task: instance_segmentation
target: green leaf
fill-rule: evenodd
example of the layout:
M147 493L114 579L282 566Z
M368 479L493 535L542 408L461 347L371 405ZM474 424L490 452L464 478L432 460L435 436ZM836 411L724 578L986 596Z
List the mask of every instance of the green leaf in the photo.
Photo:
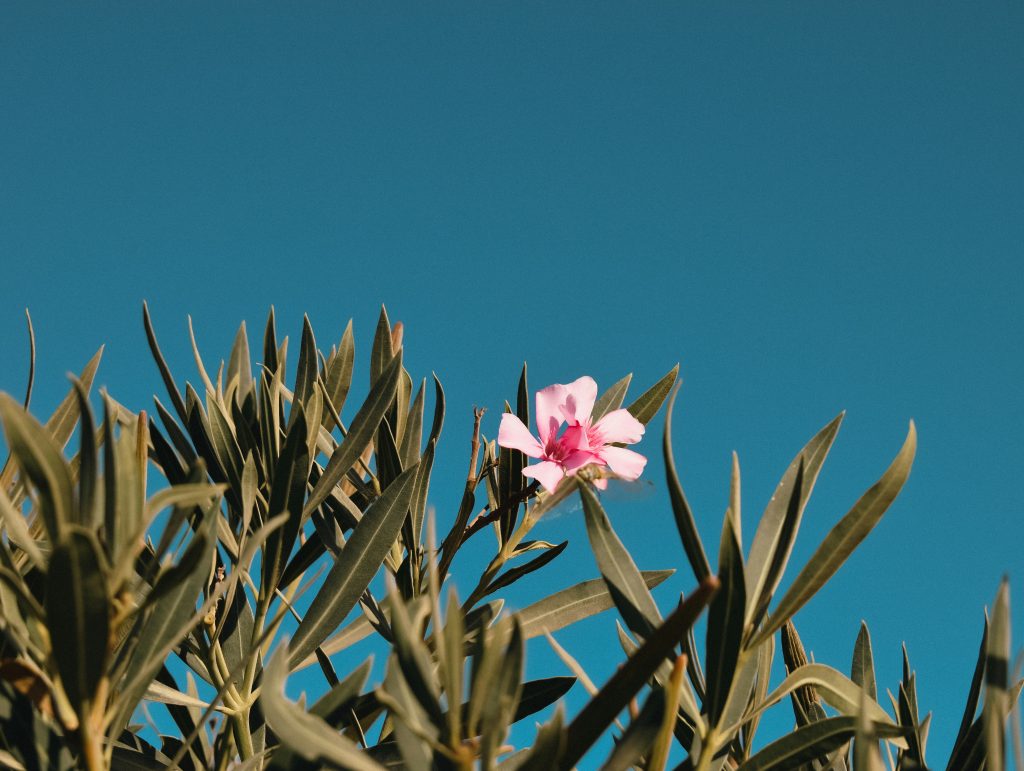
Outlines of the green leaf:
M22 405L6 394L0 394L0 420L3 424L8 446L25 475L39 493L39 510L51 542L58 542L63 531L73 520L74 495L70 471L59 446L48 431L23 409Z
M80 415L77 398L72 389L65 397L47 421L45 425L59 447L64 448L73 434ZM83 369L78 379L87 395L94 381L94 379L105 347L101 346Z
M269 726L284 745L302 757L312 762L329 763L350 771L384 771L384 767L379 764L352 742L332 729L320 718L307 712L288 700L283 692L288 669L289 653L282 644L276 651L264 670L265 681L260 694L259 701Z
M420 460L420 456L422 440L422 429L425 406L425 388L426 382L424 379L417 390L416 395L410 408L399 451L399 455L404 466L409 466Z
M305 404L310 395L316 390L316 381L319 371L317 349L314 335L308 315L304 315L300 349L293 394L293 404ZM317 427L321 423L317 421Z
M276 321L274 308L271 305L264 331L263 348L263 366L266 372L272 375L277 372L279 363L278 358L278 349L276 333Z
M0 519L6 527L10 542L25 552L34 566L42 571L46 570L46 559L29 530L25 515L16 509L1 487L0 490Z
M515 723L551 705L567 693L576 681L576 677L566 676L556 676L547 678L530 681L523 684L520 698L511 722Z
M336 413L340 415L350 390L354 365L354 339L351 319L347 325L337 350L331 357L328 362L325 375L325 387L326 393ZM325 410L323 425L328 431L334 427L334 421L330 410Z
M690 564L698 581L702 581L712 573L695 521L693 514L678 477L673 455L671 435L672 415L678 389L674 389L669 399L666 411L666 420L663 441L663 454L670 500L677 529Z
M564 541L551 548L545 550L537 557L517 567L510 569L492 581L481 596L485 596L512 584L524 576L539 569L553 560L563 552L568 545L568 541Z
M658 688L653 690L645 701L638 715L634 718L617 743L605 764L601 767L601 771L629 771L634 765L640 765L640 760L651 751L652 746L657 737L664 719L666 701L664 688Z
M824 756L848 743L856 735L858 718L854 716L838 716L824 719L801 727L768 745L759 752L740 765L739 771L784 771L801 767L804 764ZM890 728L887 733L899 735ZM886 730L880 726L879 730Z
M95 423L85 387L79 380L73 378L73 386L77 399L81 425L80 431L79 472L79 493L78 506L80 523L91 529L99 524L97 513L98 453Z
M989 632L989 621L986 614L984 621L983 632L975 667L960 728L954 744L953 756L957 749L966 739L968 733L975 720L984 674Z
M844 517L828 534L797 577L761 630L749 644L754 647L776 631L802 607L835 573L878 522L897 495L909 476L916 449L916 432L912 421L907 437L899 453L878 482L865 492Z
M592 413L592 423L596 423L603 416L615 410L620 409L623 402L632 378L632 372L615 383L608 389L596 400Z
M578 621L597 614L611 608L614 604L604 579L592 579L562 590L530 605L518 612L522 626L524 638L529 639L542 635L545 631L554 632ZM650 589L660 584L675 572L675 570L641 571L645 585Z
M394 357L391 328L386 309L382 304L371 350L370 373L370 382L371 386L378 381L385 370Z
M857 723L852 755L853 771L885 771L886 768L882 761L879 747L876 736L871 723L863 709L857 714Z
M303 513L303 520L318 507L353 466L372 439L394 397L398 382L402 372L402 355L400 351L386 367L371 389L365 401L354 418L345 437L334 452L326 468L310 494Z
M233 343L228 363L227 378L229 385L234 378L238 378L238 387L236 395L236 403L241 404L246 396L252 391L253 387L251 356L249 347L245 322L243 321L240 325Z
M766 609L783 573L792 549L803 513L824 462L839 430L845 413L841 413L811 439L791 463L778 485L759 522L747 561L746 578L749 599L748 622L754 624L761 620L754 617L756 612Z
M249 604L245 591L240 588L218 602L218 625L223 620L223 625L219 632L218 637L228 671L242 671L240 664L249 657L249 648L253 639L255 622L253 612Z
M678 375L679 366L678 364L649 389L642 394L631 404L626 409L638 420L645 425L652 420L668 396Z
M433 376L435 391L435 404L430 433L428 439L428 443L439 439L443 425L445 413L445 407L446 403L444 391L440 381L435 374Z
M443 655L439 657L441 664L442 685L449 705L462 704L465 663L465 620L454 586L449 591L444 626L440 635L440 644ZM462 740L462 709L449 709L447 716L447 737L449 742Z
M870 698L877 701L877 693L872 648L870 634L866 623L862 621L855 644L851 669L851 679L854 683L863 688Z
M487 690L481 714L481 764L484 769L493 767L499 746L504 740L513 721L521 693L524 656L524 643L517 617L513 615L509 621L510 631L506 642L501 645L499 658L500 664L493 682L493 687ZM477 690L474 686L474 697L478 697Z
M716 594L709 607L706 642L707 680L706 684L707 692L705 705L710 725L717 725L729 695L741 647L744 626L745 604L745 594L742 553L735 527L736 519L730 511L725 518L719 557L719 579L722 587Z
M296 402L292 409L294 417L286 437L284 446L275 466L270 488L268 512L271 517L287 512L289 516L284 526L272 534L268 540L261 567L263 591L271 591L277 586L285 565L297 538L303 519L302 511L310 464L307 440L307 425L302 405Z
M499 523L499 529L502 544L510 538L516 527L519 509L518 501L526 485L526 479L521 473L527 462L527 458L521 451L501 448L499 455L500 486L498 504L504 508ZM527 365L524 363L518 384L515 414L525 426L530 426L530 408L527 375Z
M628 552L615 533L605 512L589 484L581 484L579 489L583 504L587 533L599 570L607 585L612 598L630 629L645 638L649 636L652 629L661 621L661 616L644 580Z
M828 704L845 715L856 716L861 708L863 689L834 669L823 664L811 663L800 667L786 677L780 685L766 697L762 703L753 708L744 716L744 720L748 720L776 703L796 689L809 686L814 687L818 695ZM874 722L890 726L894 724L892 719L875 700L864 698L863 709L867 711L868 718ZM727 733L739 726L731 726Z
M391 729L391 737L398 750L398 756L393 760L402 762L400 767L407 771L431 771L431 747L424 737L428 737L435 742L438 736L438 729L431 721L418 702L394 656L388 662L383 686L375 690L378 700L389 709L389 719L386 725ZM386 761L389 766L393 765L390 758ZM382 760L381 756L375 753L375 757Z
M421 537L427 502L431 472L435 455L436 440L431 439L419 462L419 469L410 514L413 530L413 541L418 544Z
M335 726L341 715L341 711L358 696L365 685L372 668L373 659L370 658L354 670L317 701L309 710L313 714L323 719L330 725Z
M548 769L557 768L558 759L564 752L566 736L563 726L564 719L562 706L558 706L550 721L538 727L537 735L530 749L520 754L518 753L501 764L500 771L528 771L532 769Z
M982 718L983 722L986 753L985 771L1002 771L1006 768L1005 753L1005 723L1011 707L1008 691L1011 644L1011 631L1008 581L1004 578L1000 585L993 608L991 624L986 653L985 674L985 692Z
M377 572L400 531L410 504L418 468L418 464L403 472L367 511L359 522L298 627L291 645L291 660L293 667L308 655L343 621Z
M97 687L106 670L111 610L100 562L99 549L91 532L73 525L66 528L65 537L56 546L51 554L46 582L45 604L48 627L53 646L53 653L64 689L72 705L80 716L95 697Z
M573 768L600 737L616 717L680 643L718 588L718 579L709 576L691 596L679 605L610 678L602 689L588 703L566 729L565 745L557 766L564 771Z
M391 624L395 639L393 649L403 677L416 700L427 714L434 726L441 728L445 722L440 702L440 694L432 663L430 654L419 634L419 625L410 616L409 610L398 593L394 592L390 594L391 604Z
M207 583L213 568L213 556L216 543L214 528L219 513L216 507L209 507L202 524L193 536L179 562L161 572L145 602L144 608L135 621L138 638L135 645L135 652L129 661L122 678L121 693L121 714L128 718L164 661L155 653L164 649L174 641L182 639L191 630L196 610L196 602Z
M177 387L166 361L161 352L155 334L147 304L144 300L143 305L143 320L148 343L173 407L183 423L187 423L187 417L185 405L181 393Z

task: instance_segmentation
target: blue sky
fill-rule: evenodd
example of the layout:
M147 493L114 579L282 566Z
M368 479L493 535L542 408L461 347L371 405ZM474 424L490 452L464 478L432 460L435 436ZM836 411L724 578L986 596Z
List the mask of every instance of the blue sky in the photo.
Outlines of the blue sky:
M442 523L454 514L474 404L491 407L489 433L525 359L535 388L590 373L604 386L630 370L646 386L679 360L685 381L676 412L676 460L706 541L716 543L728 491L729 453L736 449L742 463L747 541L778 477L803 442L843 408L848 418L808 510L792 562L795 569L897 451L912 417L921 434L917 463L904 495L835 580L796 617L816 659L847 668L860 618L870 624L882 683L894 688L904 640L919 678L921 709L935 711L930 755L943 759L958 725L986 606L1005 572L1019 595L1024 496L1015 478L1024 461L1022 426L1024 131L1024 8L1017 2L980 3L685 3L301 4L5 4L0 10L0 343L5 363L0 388L21 393L25 358L22 308L32 309L39 345L37 406L43 411L100 343L108 345L99 380L127 405L144 409L161 386L142 336L141 301L147 299L178 378L196 379L187 345L186 313L209 356L225 356L239 320L258 328L273 303L281 330L296 339L307 311L323 344L338 339L351 316L363 371L379 304L406 325L407 365L416 378L436 370L448 390L449 416L432 492ZM657 495L610 513L641 566L681 568L659 597L666 607L689 582L661 483L657 425L645 444ZM597 574L578 520L565 516L547 526L573 541L554 569L524 584L523 599ZM601 681L619 656L610 614L559 635ZM541 646L530 650L533 674L555 673L557 662Z

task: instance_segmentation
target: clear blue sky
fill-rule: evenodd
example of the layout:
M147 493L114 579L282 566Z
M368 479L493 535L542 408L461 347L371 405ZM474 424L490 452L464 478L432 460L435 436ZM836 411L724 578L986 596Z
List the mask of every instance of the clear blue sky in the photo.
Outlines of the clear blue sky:
M473 404L490 406L489 434L526 358L534 387L591 373L603 386L630 370L644 386L680 360L685 383L677 410L676 459L706 540L715 544L727 498L730 450L739 451L744 474L747 541L780 473L805 440L844 407L849 415L808 511L794 557L794 568L889 462L914 417L921 435L917 465L902 498L838 577L796 619L817 660L847 667L860 618L871 626L882 683L895 687L903 640L919 675L922 709L935 711L930 747L936 764L952 743L973 665L982 615L1005 571L1020 598L1024 457L1022 255L1024 244L1024 5L997 2L681 3L295 4L4 4L0 11L0 340L5 363L0 388L21 393L25 356L22 308L32 308L39 341L38 407L55 404L67 370L78 368L101 342L109 344L99 379L130 407L143 408L161 387L139 321L144 297L178 377L194 379L184 317L191 313L208 356L224 356L240 319L259 327L270 304L294 340L308 311L323 345L339 337L349 316L355 319L362 378L379 303L406 324L407 363L415 378L436 370L447 387L450 413L433 490L442 523L453 515ZM642 567L681 567L660 601L690 586L654 458L648 475L660 485L655 498L610 513ZM610 613L558 636L602 681L619 654ZM523 589L539 594L597 574L578 521L563 517L547 527L574 540L559 566ZM533 674L551 674L559 667L541 645L530 649ZM657 456L660 425L639 448Z

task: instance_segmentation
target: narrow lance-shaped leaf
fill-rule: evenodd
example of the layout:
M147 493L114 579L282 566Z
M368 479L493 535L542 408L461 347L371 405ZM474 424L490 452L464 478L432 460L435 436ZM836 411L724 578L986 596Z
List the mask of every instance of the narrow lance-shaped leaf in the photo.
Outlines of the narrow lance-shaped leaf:
M576 622L611 608L614 604L604 579L591 579L555 593L526 607L518 613L522 627L524 638L529 639L539 636L545 631L554 632ZM642 571L641 575L648 590L660 584L676 571L670 570Z
M111 610L94 535L76 526L68 526L65 538L56 545L50 557L47 576L45 601L48 627L53 646L53 652L65 691L78 714L83 715L83 706L93 701L98 685L106 670Z
M52 542L58 541L64 528L72 521L74 498L71 478L67 464L59 447L47 431L17 402L7 394L0 394L0 415L9 448L24 473L39 493L41 515L49 537Z
M673 611L651 634L629 659L615 672L595 697L591 699L567 728L564 748L559 758L557 768L567 771L574 767L599 738L616 717L683 639L719 586L717 579L712 576L702 583L693 594Z
M648 753L659 732L664 717L666 700L664 688L657 688L649 694L638 714L626 729L605 764L601 767L601 771L630 771Z
M309 460L307 440L307 426L301 404L294 404L293 409L294 418L275 468L271 486L269 504L269 516L275 516L288 511L289 517L284 526L272 534L268 540L262 567L262 584L264 591L269 591L276 587L301 526L303 501L309 470Z
M374 384L364 403L355 416L344 439L334 452L323 474L317 482L306 503L303 518L308 516L318 507L353 466L373 437L394 397L402 369L400 351L391 361Z
M667 398L678 375L679 366L678 364L649 389L642 394L631 404L626 409L638 420L645 425L651 421Z
M235 378L239 379L236 400L240 404L253 388L252 366L245 321L240 324L233 343L229 359L227 374L229 384Z
M545 550L537 557L519 566L510 569L493 580L487 587L483 596L490 594L515 582L524 576L539 569L552 561L562 553L568 545L568 541L564 541L551 548Z
M336 352L329 361L325 374L325 389L333 407L333 412L340 414L343 408L351 386L355 350L351 319L347 325ZM335 425L331 410L325 410L323 422L325 428L330 431Z
M1008 687L1011 645L1011 636L1008 581L1004 578L999 588L993 608L991 625L986 653L983 719L986 754L985 771L1003 771L1006 765L1005 756L1005 723L1010 710Z
M960 727L954 745L953 755L957 748L964 742L975 719L984 675L989 631L989 621L987 615L984 620L983 633L980 644L976 663Z
M69 392L44 425L60 448L64 449L74 432L79 415L76 397L73 392ZM102 345L85 366L78 378L87 394L91 389L104 349Z
M29 310L26 307L25 311L28 335L29 347L29 364L25 396L23 402L23 406L26 411L29 410L34 383L35 375L36 346L34 328Z
M671 434L673 408L678 389L674 389L668 401L663 442L663 453L670 500L678 532L688 559L698 581L702 580L712 573L691 509L679 480L673 455Z
M770 744L739 766L739 771L784 771L801 767L806 763L822 757L847 744L857 731L858 718L854 716L838 716L824 719L801 727ZM883 735L898 736L900 730L892 727L879 726L875 729Z
M579 488L582 500L588 537L600 572L619 611L632 631L644 637L648 636L661 619L658 609L638 569L613 529L607 515L590 486L584 482Z
M291 660L293 667L308 655L344 620L377 572L398 535L410 505L418 466L413 466L402 473L367 511L357 525L297 629L291 645Z
M743 633L745 605L745 595L742 554L735 527L736 519L730 510L725 519L719 557L719 577L722 587L712 600L709 610L707 629L707 694L705 705L711 725L717 724L728 698L740 651Z
M98 478L98 450L96 446L96 433L95 424L85 387L78 379L73 379L73 385L78 401L81 426L80 432L79 473L79 521L87 527L92 528L99 524L96 520L96 503Z
M596 423L602 417L610 412L621 408L623 402L632 378L632 373L625 376L615 383L602 394L596 401L592 413L592 423Z
M386 309L383 305L379 315L371 350L370 373L370 382L371 386L378 380L393 357L391 326Z
M841 425L845 413L841 413L814 436L793 460L779 483L760 520L752 543L746 569L749 603L748 622L757 623L760 619L753 618L755 610L765 608L777 586L790 555L803 513L821 469Z
M276 651L264 670L265 680L260 697L260 704L270 727L286 746L307 760L334 764L352 771L384 771L384 767L379 764L352 742L332 729L322 719L289 702L284 693L284 685L288 670L289 653L283 644Z
M797 577L761 630L749 644L754 647L778 629L802 607L833 575L879 521L899 492L909 475L916 449L916 432L912 421L902 449L879 481L868 490L826 537Z
M863 688L872 699L877 700L877 693L870 633L866 623L862 621L855 644L851 669L851 680Z
M766 697L764 701L755 707L744 716L744 720L748 720L781 700L798 688L813 686L817 694L828 704L845 715L856 715L861 708L865 709L870 719L875 722L890 725L895 723L876 701L869 699L862 700L863 689L858 686L835 669L822 664L811 663L800 667L786 677L780 685ZM901 746L906 746L904 741Z
M184 401L181 393L177 386L160 349L156 338L147 304L144 300L143 305L143 320L148 343L173 407L183 423L187 422L187 415Z
M299 356L293 393L293 404L304 404L315 389L318 372L318 361L316 343L312 327L308 317L304 314Z
M206 510L202 526L197 531L177 564L164 570L159 576L135 622L139 635L134 648L134 653L123 674L122 710L128 717L163 662L152 655L156 651L162 650L173 640L182 639L189 630L189 623L195 612L197 599L205 586L212 570L215 544L214 525L219 513L214 505Z

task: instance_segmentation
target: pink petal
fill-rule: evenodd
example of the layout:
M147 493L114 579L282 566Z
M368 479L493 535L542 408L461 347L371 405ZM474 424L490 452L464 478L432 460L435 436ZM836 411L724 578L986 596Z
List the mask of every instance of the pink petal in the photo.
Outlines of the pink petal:
M600 463L602 462L596 453L585 450L579 450L573 452L563 461L563 465L567 473L572 474L582 467L595 463Z
M591 447L587 430L582 426L576 425L572 425L567 428L558 441L559 446L566 455L579 450L589 451Z
M556 433L563 420L560 407L565 398L565 386L560 384L554 384L537 392L535 402L536 421L541 444L546 446Z
M594 438L599 439L602 444L623 443L631 444L640 441L645 431L645 426L625 409L617 409L603 416L594 427L591 433Z
M550 492L554 491L565 475L563 470L560 464L550 461L542 461L542 462L530 465L523 469L522 474L529 478L534 478L543 486L546 491Z
M590 376L584 376L565 386L566 392L564 404L561 411L566 420L570 423L584 423L590 419L597 396L597 384Z
M503 413L497 440L501 447L518 450L530 457L537 458L542 457L543 449L538 441L517 416L511 413Z
M644 456L634 451L623 448L609 447L602 448L601 455L604 461L614 473L626 480L635 480L640 476L647 462Z
M605 478L600 478L593 480L593 484L597 489L602 490L607 489L608 484L608 480Z

